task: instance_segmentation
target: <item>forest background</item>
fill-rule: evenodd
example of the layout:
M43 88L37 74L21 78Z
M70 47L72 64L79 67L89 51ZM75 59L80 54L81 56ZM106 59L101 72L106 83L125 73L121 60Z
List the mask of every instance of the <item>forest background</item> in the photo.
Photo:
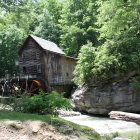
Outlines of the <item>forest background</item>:
M33 34L50 41L55 42L58 46L64 50L67 55L79 58L74 73L75 77L74 80L77 85L81 85L84 83L89 83L90 80L94 78L95 80L100 79L106 80L110 78L114 74L118 76L122 75L126 73L134 70L139 72L140 66L140 0L1 0L0 3L0 77L4 77L7 73L11 75L19 75L18 68L15 63L18 59L18 51L25 39L29 34Z

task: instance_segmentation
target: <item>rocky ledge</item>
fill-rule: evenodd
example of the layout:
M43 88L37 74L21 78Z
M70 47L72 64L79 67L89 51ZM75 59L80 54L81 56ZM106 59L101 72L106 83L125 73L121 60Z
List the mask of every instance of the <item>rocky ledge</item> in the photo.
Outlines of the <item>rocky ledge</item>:
M85 87L79 88L73 93L72 98L75 103L76 107L79 111L84 111L88 113L95 114L99 114L108 115L109 112L114 110L116 111L135 112L140 112L140 93L136 93L132 87L128 79L127 81L118 83L116 82L110 84L106 84L94 87L86 88Z
M140 115L139 114L131 113L124 112L118 111L111 111L109 114L110 118L113 119L121 120L130 121L137 123L139 126L140 124Z

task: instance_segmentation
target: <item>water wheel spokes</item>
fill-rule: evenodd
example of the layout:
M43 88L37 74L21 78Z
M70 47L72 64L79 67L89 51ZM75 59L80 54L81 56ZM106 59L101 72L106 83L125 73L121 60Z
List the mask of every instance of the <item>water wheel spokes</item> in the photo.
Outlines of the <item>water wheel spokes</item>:
M30 81L25 81L22 85L21 87L22 91L23 92L33 94L37 94L38 93L40 89L44 89L44 86L42 82L38 80L28 80Z

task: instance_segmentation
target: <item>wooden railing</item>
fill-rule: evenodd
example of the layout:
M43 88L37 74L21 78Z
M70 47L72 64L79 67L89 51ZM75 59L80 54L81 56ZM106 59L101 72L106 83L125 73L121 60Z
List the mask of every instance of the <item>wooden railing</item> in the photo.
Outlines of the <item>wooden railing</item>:
M27 79L36 79L38 77L35 75L21 75L19 76L15 76L4 78L0 78L0 82L8 80L12 80L11 79L13 80L24 79L22 80Z

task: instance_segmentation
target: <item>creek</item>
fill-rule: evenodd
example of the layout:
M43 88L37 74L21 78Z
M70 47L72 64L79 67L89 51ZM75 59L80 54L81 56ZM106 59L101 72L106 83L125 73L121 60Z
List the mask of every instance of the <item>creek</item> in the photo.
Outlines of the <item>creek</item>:
M61 117L64 119L75 123L78 124L90 127L91 128L92 128L102 136L110 136L114 133L118 133L120 137L121 136L128 137L134 137L138 139L136 140L140 140L140 126L135 123L121 120L114 120L107 117L96 116L84 115L81 115L77 116L73 116L65 117Z

